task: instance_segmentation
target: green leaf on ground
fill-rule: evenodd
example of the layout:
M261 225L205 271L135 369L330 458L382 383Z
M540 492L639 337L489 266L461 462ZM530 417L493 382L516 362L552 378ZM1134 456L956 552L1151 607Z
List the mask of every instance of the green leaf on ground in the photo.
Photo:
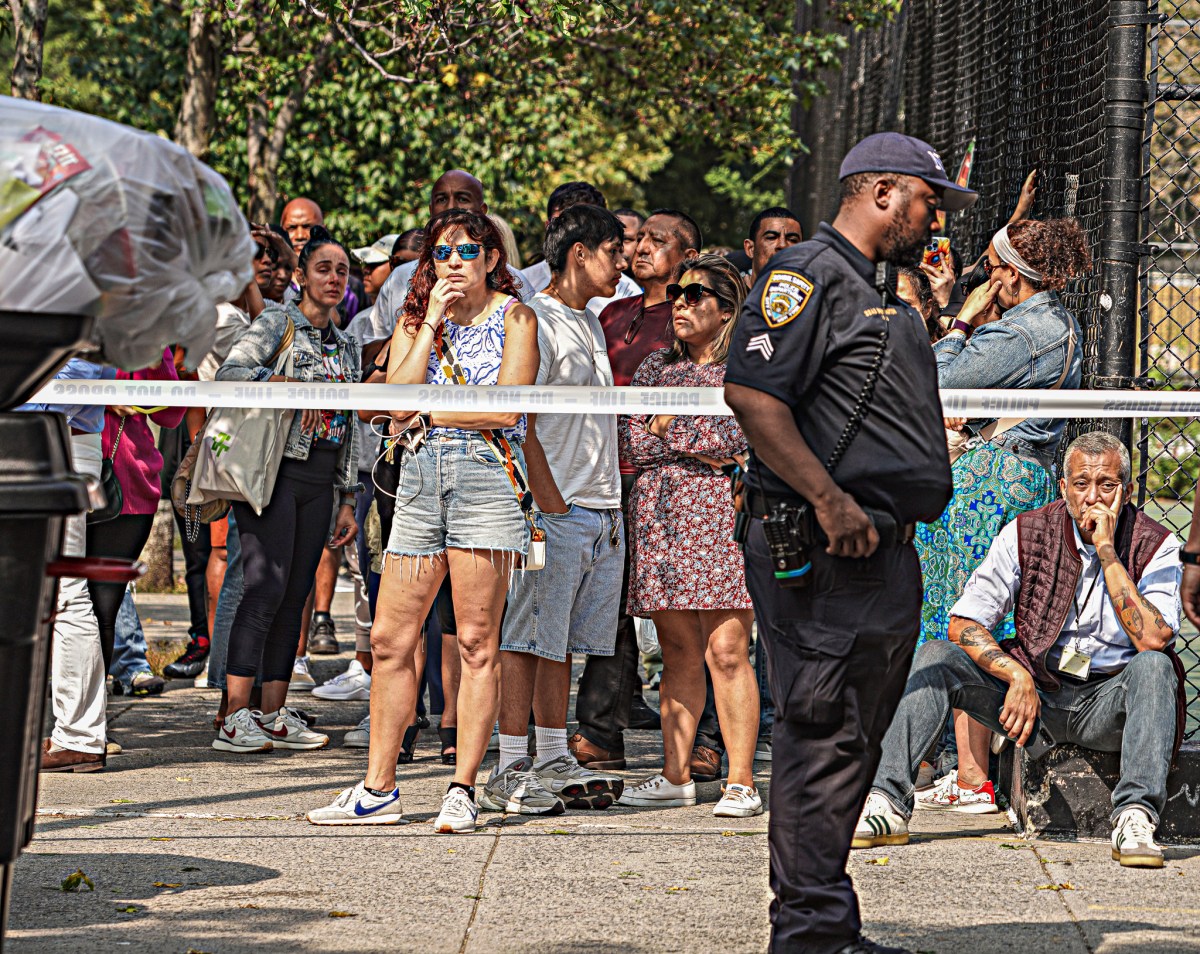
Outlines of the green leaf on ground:
M61 890L64 892L78 892L83 885L90 891L95 891L94 881L79 868L74 872L61 881Z
M126 798L117 798L109 800L111 804L133 804L134 800Z
M1067 890L1076 890L1075 886L1068 882L1063 883L1053 883L1040 885L1036 886L1036 890L1062 891Z
M126 905L124 906L120 906L116 909L118 913L137 913L139 909L133 905Z

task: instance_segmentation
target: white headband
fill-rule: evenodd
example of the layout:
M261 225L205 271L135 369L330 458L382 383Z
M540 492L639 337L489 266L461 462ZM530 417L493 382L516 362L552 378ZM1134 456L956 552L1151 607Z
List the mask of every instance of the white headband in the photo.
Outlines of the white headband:
M993 237L992 244L1002 262L1015 268L1019 274L1026 278L1039 283L1043 281L1043 275L1027 263L1014 248L1008 236L1008 225L1004 225Z

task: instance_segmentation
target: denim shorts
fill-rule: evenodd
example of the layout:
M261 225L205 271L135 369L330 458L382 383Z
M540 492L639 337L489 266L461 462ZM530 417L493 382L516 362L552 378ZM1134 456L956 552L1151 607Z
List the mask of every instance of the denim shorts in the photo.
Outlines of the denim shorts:
M623 522L620 510L594 510L572 505L566 514L536 514L535 523L546 532L546 567L539 571L514 574L503 624L501 650L527 653L562 662L568 653L607 656L614 655L625 551Z
M402 454L395 513L385 553L392 557L441 555L448 547L466 550L497 550L526 554L529 536L528 525L504 466L480 436L463 434L439 434L435 431L416 452ZM525 461L519 444L511 444L522 469Z

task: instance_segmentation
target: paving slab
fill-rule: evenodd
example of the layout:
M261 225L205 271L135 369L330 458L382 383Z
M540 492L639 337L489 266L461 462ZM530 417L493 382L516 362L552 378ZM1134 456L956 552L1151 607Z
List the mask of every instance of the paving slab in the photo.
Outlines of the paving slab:
M699 785L700 804L692 808L568 813L551 819L482 814L483 827L471 836L438 836L430 825L451 772L437 757L436 733L422 738L415 763L399 768L399 785L409 825L336 830L306 825L302 815L363 775L367 752L341 748L342 736L365 714L366 704L296 698L334 739L329 750L242 756L212 751L210 721L217 694L174 681L161 698L111 700L112 732L127 748L103 773L42 776L38 834L17 866L8 952L121 951L228 954L269 951L527 954L766 951L769 935L767 818L714 819L717 783ZM849 869L861 895L866 932L883 942L938 954L1200 951L1200 849L1172 848L1163 871L1125 871L1110 860L1108 843L1031 841L1016 836L1003 815L969 817L922 812L914 819L911 845L851 853ZM633 731L626 737L630 780L659 768L659 735ZM151 637L185 612L181 597L139 597ZM62 892L61 881L79 869L93 880L95 891ZM319 681L346 667L351 654L317 659ZM348 598L339 593L334 605L341 632L352 632ZM760 764L760 786L769 791L769 766Z

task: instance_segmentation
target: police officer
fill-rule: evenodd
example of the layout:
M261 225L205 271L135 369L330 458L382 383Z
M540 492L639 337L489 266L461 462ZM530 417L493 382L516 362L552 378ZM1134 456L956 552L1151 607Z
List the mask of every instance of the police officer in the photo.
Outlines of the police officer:
M772 953L861 954L898 951L863 939L857 899L845 867L853 831L880 756L880 744L903 690L919 631L923 581L912 539L915 521L933 521L947 504L952 490L933 355L921 317L897 297L890 266L917 262L939 207L951 211L968 208L978 195L948 181L940 157L927 143L895 133L870 135L849 151L842 164L840 205L832 226L823 222L814 238L778 252L764 268L746 302L729 354L724 395L752 445L743 509L752 516L745 545L746 577L770 663L770 687L776 708L770 824Z

